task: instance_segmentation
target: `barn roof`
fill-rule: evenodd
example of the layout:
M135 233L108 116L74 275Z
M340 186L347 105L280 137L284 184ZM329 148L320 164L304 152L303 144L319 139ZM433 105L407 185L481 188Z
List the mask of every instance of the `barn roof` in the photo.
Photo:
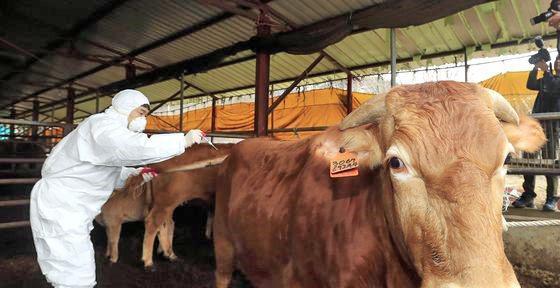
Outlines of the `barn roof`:
M180 89L180 81L176 78L182 71L191 88L186 91L185 96L214 95L219 98L252 93L254 86L256 49L272 49L270 79L277 89L285 88L322 53L328 54L309 74L308 83L321 82L346 75L346 69L357 75L386 71L389 59L388 27L403 27L397 30L398 59L406 67L413 68L433 64L462 61L462 53L480 51L486 55L505 53L513 49L533 49L531 44L509 48L513 44L528 43L534 35L552 33L545 25L530 26L528 20L548 7L547 0L501 0L493 3L483 0L456 1L382 0L278 0L270 1L234 0L224 1L204 0L198 1L102 0L92 1L46 0L40 1L25 0L21 1L3 1L0 5L0 116L7 117L14 103L20 117L29 116L33 98L39 97L42 115L51 115L50 110L55 110L54 118L63 118L68 86L74 88L77 95L76 118L95 112L95 96L101 95L100 109L110 104L110 95L122 88L140 87L155 102L168 98ZM255 38L258 9L271 9L274 36L269 39ZM321 52L307 42L314 35L329 45ZM124 67L134 63L137 77L126 80ZM284 51L310 54L302 55L290 54ZM438 5L436 10L429 5Z

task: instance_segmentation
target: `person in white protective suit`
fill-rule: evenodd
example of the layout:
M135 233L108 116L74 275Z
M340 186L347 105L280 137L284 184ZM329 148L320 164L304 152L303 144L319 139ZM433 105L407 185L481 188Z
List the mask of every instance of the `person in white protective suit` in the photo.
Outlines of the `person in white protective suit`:
M111 106L105 112L93 115L85 120L73 131L58 143L47 158L42 169L42 178L34 186L31 194L30 213L30 220L38 261L42 272L54 287L91 287L96 286L94 250L90 238L90 232L93 228L92 222L115 188L122 187L129 176L140 174L141 168L129 168L125 166L138 166L162 161L183 153L187 147L202 141L203 133L199 130L191 130L185 135L181 133L148 136L142 132L146 125L146 116L149 111L149 101L141 92L134 90L124 90L114 96Z

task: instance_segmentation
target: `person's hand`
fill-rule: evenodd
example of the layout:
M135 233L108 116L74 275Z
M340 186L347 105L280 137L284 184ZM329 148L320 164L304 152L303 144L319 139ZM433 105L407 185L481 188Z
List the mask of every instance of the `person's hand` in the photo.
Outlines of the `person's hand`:
M201 130L193 129L194 130L190 130L186 135L185 133L185 148L187 148L191 146L196 143L196 144L200 144L202 141L204 134Z
M558 30L559 29L560 21L560 14L558 11L552 10L553 14L553 17L552 15L550 19L549 17L548 23L550 27L553 27Z
M155 168L147 167L143 167L139 168L136 168L134 172L130 174L134 176L141 175L143 179L144 184L145 183L149 182L158 175L157 170L153 169Z
M540 61L535 64L535 65L538 69L542 71L546 71L548 70L548 66L546 62L544 60L540 60Z

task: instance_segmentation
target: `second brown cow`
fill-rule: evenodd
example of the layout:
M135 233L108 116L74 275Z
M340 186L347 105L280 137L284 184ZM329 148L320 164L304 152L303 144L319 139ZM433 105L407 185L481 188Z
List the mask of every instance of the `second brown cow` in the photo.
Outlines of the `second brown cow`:
M145 221L145 231L142 258L145 268L149 269L153 267L153 246L156 235L158 235L160 247L165 257L172 261L177 259L172 246L174 223L172 218L173 212L177 206L194 199L200 199L207 202L211 202L214 194L218 165L189 171L180 171L160 174L148 183L142 185L142 176L130 177L123 191L117 191L102 208L101 214L95 218L97 222L105 226L108 240L108 245L106 255L113 263L118 261L118 245L122 222ZM221 157L228 155L233 144L217 144L218 151L208 145L196 145L190 148L180 155L160 163L148 166L160 171L165 171L182 167L190 164Z

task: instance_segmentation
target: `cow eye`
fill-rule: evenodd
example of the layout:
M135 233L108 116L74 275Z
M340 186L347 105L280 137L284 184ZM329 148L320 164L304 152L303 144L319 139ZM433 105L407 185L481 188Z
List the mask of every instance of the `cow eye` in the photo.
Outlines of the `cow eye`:
M512 156L510 152L506 157L504 161L504 165L509 165L511 162Z
M404 163L400 159L396 157L392 157L391 159L390 157L389 164L390 168L393 169L397 170L402 169L405 167Z

